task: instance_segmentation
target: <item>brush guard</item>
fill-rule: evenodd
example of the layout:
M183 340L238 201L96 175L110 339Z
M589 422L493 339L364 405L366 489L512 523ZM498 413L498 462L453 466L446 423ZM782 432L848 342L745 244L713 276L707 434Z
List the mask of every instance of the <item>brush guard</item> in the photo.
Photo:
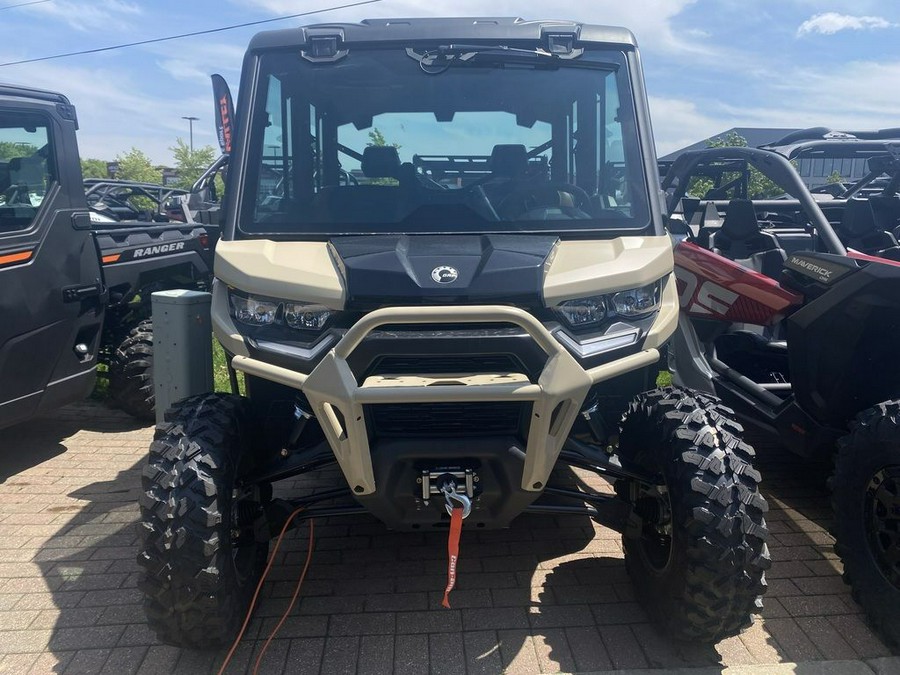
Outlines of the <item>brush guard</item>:
M516 401L532 403L521 483L522 490L536 493L543 490L587 394L592 385L658 361L659 350L648 349L588 370L583 369L574 358L535 317L518 307L492 306L384 308L373 311L359 320L309 375L240 355L233 357L232 365L237 370L301 390L309 401L352 492L359 496L371 495L377 491L363 405ZM535 383L521 373L498 373L443 375L380 375L367 377L360 385L346 360L371 332L385 324L508 323L523 329L549 357Z

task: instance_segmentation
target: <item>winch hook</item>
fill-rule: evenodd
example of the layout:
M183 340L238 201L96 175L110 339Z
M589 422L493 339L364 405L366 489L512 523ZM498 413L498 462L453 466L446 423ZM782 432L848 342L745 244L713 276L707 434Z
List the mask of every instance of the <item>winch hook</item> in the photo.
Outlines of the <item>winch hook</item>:
M453 510L457 505L462 509L462 518L465 519L470 515L472 506L471 500L467 495L456 492L456 488L455 481L447 480L441 487L441 491L444 495L446 504L445 506L448 513L452 516Z

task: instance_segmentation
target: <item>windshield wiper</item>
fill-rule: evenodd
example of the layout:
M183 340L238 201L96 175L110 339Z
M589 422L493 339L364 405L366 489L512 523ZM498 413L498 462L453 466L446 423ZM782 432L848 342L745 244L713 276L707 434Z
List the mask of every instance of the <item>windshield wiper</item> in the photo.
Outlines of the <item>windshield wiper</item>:
M455 66L500 65L510 64L531 66L536 68L553 69L564 67L578 67L611 71L619 69L615 64L579 59L585 50L581 48L575 49L565 55L556 54L539 47L532 49L512 47L505 45L478 45L454 43L418 51L414 48L409 47L405 50L408 56L418 62L423 72L432 75L440 74Z
M419 52L412 48L406 48L407 55L417 61L424 72L428 74L439 74L454 66L471 64L477 61L481 63L514 63L535 65L540 61L545 61L540 65L554 64L559 61L560 57L541 48L529 49L511 47L504 45L488 45L450 44Z

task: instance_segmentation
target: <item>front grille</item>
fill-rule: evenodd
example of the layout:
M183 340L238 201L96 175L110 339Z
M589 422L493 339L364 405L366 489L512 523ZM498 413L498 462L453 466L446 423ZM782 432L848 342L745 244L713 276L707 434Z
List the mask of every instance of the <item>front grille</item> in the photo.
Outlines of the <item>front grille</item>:
M384 356L377 359L373 364L368 375L402 375L406 374L423 375L477 373L526 373L525 368L518 358L508 354L468 355L464 354L448 355L439 355Z
M386 404L368 405L367 410L371 428L376 436L390 437L482 436L503 435L517 435L526 416L530 414L531 403L518 402L480 402L472 403Z

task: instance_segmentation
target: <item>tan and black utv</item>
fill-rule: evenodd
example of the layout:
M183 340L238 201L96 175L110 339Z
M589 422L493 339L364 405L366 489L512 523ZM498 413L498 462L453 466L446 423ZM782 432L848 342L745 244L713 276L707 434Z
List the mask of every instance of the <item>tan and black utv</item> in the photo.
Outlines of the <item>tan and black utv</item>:
M664 346L677 325L678 307L671 242L665 231L647 103L636 43L628 30L568 22L509 19L428 19L320 25L256 35L245 58L231 154L222 241L216 251L212 324L234 370L244 375L246 394L204 394L178 403L156 431L143 481L142 587L150 623L164 641L199 648L232 640L248 609L272 536L298 507L302 518L370 512L392 530L447 529L454 506L465 514L464 529L508 527L519 514L587 515L623 534L627 567L648 610L677 638L710 641L735 633L748 623L764 588L768 554L759 475L732 415L714 397L676 388L654 389ZM334 464L340 466L343 484L273 500L271 484ZM613 496L553 484L561 464L591 470L616 484Z

